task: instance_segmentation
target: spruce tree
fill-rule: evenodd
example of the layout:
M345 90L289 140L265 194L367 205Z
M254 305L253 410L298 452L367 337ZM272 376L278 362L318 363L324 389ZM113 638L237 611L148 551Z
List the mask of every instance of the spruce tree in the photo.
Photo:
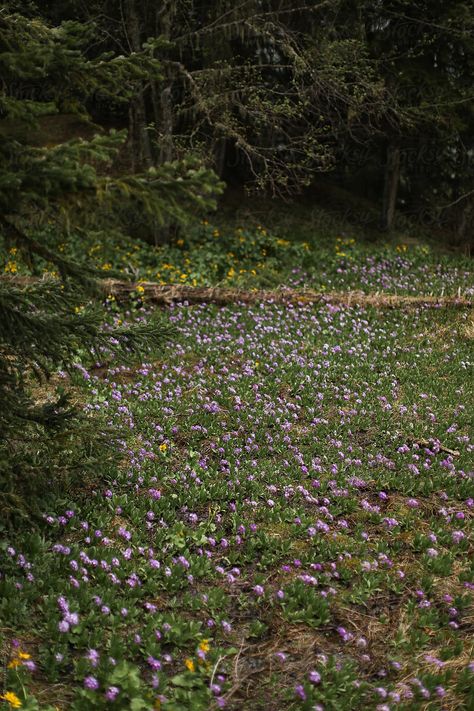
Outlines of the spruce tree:
M41 223L46 223L63 243L75 228L89 228L95 208L114 216L114 206L127 202L158 221L185 219L192 209L211 206L220 186L214 174L188 158L137 174L113 176L113 161L126 140L126 132L118 131L95 135L91 140L73 139L53 145L31 145L31 131L45 114L75 113L87 119L86 103L92 95L130 102L145 80L160 80L159 42L146 43L140 50L125 57L109 53L89 58L87 48L94 34L94 26L69 21L53 27L34 15L10 11L6 6L0 13L0 74L2 78L0 102L0 238L4 253L11 254L0 282L0 482L2 489L0 501L6 511L32 509L33 481L39 482L38 461L44 466L48 456L35 460L32 451L47 440L52 448L56 440L47 433L64 431L73 414L65 395L38 404L31 392L31 376L45 377L57 367L68 368L79 350L99 354L104 346L127 356L158 346L168 335L165 327L156 320L130 328L123 327L112 331L103 328L97 273L73 262L42 239ZM59 278L19 281L15 274L15 258L21 253L35 271L39 263L53 264Z

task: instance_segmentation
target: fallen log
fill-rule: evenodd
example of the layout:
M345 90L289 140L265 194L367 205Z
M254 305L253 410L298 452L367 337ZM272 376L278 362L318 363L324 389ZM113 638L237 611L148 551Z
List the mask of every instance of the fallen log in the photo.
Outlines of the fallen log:
M130 283L111 279L103 282L104 291L118 300L126 299L133 295L139 294L147 301L162 304L168 304L174 302L187 302L188 304L209 303L224 305L235 303L243 304L266 303L305 304L325 303L337 305L348 305L371 306L383 308L396 308L420 306L471 308L474 304L473 300L462 296L409 296L374 293L369 294L359 291L335 292L319 292L307 289L301 290L282 288L274 290L245 290L221 287L194 287L183 285L160 285L153 282Z
M462 308L473 308L474 300L464 296L441 296L423 295L411 296L379 293L365 293L360 291L322 292L306 289L279 288L274 290L249 290L221 287L194 287L178 284L161 285L154 282L140 281L136 282L106 279L99 282L105 296L114 296L119 302L139 295L146 301L158 304L169 304L173 302L187 302L188 304L213 303L218 305L268 303L301 304L317 304L372 306L378 308L405 308L421 306L429 306L435 308L449 307ZM23 286L39 281L38 277L0 276L0 280Z

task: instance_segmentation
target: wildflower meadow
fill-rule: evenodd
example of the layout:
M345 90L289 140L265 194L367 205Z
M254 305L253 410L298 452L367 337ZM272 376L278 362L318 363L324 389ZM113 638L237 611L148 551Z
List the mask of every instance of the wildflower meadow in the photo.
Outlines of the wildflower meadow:
M87 483L49 499L34 530L26 526L6 535L1 545L0 603L5 707L29 709L160 709L172 711L219 709L354 710L469 709L474 704L472 523L474 500L472 477L473 335L472 310L421 301L408 307L392 308L322 301L309 305L302 299L293 303L197 304L176 301L162 308L162 316L173 330L173 341L158 357L137 365L124 363L104 346L98 362L85 353L69 375L60 370L54 382L71 386L86 416L114 432L117 457L109 457L106 448ZM213 227L201 226L210 241L200 248L216 258L192 264L184 242L168 247L154 274L175 273L179 282L210 284L219 282L261 286L266 277L284 287L379 293L473 296L472 271L459 258L439 260L425 248L388 245L370 254L352 239L336 238L323 259L316 246L275 239L261 228L224 237ZM134 298L124 305L109 297L106 303L110 327L147 320L155 308L138 284ZM147 251L135 255L139 278L151 277Z
M474 2L411 0L3 0L0 9L0 711L474 711L474 261Z

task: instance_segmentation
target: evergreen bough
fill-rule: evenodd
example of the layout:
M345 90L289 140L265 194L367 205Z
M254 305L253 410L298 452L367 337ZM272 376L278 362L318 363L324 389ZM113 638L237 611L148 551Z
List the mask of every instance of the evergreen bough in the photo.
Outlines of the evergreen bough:
M9 11L8 5L0 11L0 187L0 239L6 252L22 254L35 273L39 263L53 265L58 278L18 280L13 274L0 277L0 507L8 516L13 512L31 512L35 507L35 496L42 480L59 474L57 463L62 458L61 473L90 461L92 424L73 411L64 392L52 401L37 403L31 391L32 377L43 378L59 367L67 370L79 351L99 355L104 347L126 356L141 354L161 344L171 334L156 318L150 322L113 330L104 327L97 278L99 274L72 261L41 239L41 225L46 224L58 234L58 244L66 241L72 230L90 229L95 209L108 215L116 228L115 207L128 201L132 209L147 213L154 224L186 219L192 210L214 206L214 196L221 188L214 174L189 158L131 175L113 176L113 161L126 142L126 132L115 131L86 140L75 138L56 145L33 146L29 136L44 115L74 113L87 118L86 102L94 94L129 102L145 80L160 80L159 41L146 42L141 51L125 57L109 53L89 59L87 49L94 27L70 21L54 27L41 20ZM73 418L73 429L67 423Z

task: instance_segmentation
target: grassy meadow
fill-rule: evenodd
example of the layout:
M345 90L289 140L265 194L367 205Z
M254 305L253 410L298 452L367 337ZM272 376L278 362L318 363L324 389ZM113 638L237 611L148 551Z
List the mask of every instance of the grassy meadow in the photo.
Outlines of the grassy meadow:
M379 308L321 302L313 306L296 300L293 304L216 305L175 303L161 310L174 335L160 356L132 366L103 351L100 361L85 353L71 375L59 371L51 383L71 388L87 417L114 433L113 446L93 453L93 472L58 492L52 479L42 493L42 508L36 524L2 529L0 611L5 690L2 708L61 710L113 709L311 711L474 708L473 611L473 351L474 323L471 309L421 303L410 308ZM238 214L226 224L205 222L158 249L125 242L73 242L72 256L92 261L105 272L161 283L303 290L473 297L473 270L467 258L400 234L388 242L366 241L359 232L308 223L301 232L241 222ZM106 299L108 318L114 324L147 319L153 310L138 284L133 300L125 305ZM28 271L13 251L6 256L5 272L18 275Z

